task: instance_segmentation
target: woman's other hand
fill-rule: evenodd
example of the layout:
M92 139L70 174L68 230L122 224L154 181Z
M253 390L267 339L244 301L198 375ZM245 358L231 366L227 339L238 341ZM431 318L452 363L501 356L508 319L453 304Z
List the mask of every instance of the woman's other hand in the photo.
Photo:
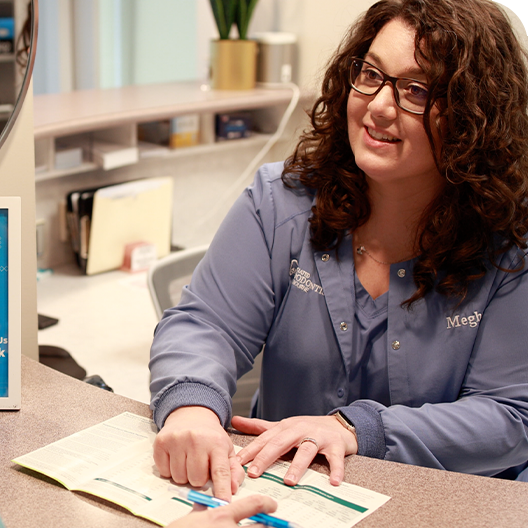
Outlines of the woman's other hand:
M238 526L238 522L259 513L270 513L275 511L277 507L277 503L271 498L260 495L253 495L234 502L231 504L217 508L204 510L205 507L200 507L196 506L194 511L182 518L170 524L167 528L234 528ZM257 527L263 526L260 524L251 525Z
M248 469L248 477L258 477L272 464L280 457L292 449L297 447L297 451L284 478L285 485L296 485L315 457L319 453L323 454L328 460L330 468L330 484L339 485L344 477L344 459L346 455L356 454L358 449L356 436L341 425L334 416L301 416L288 418L278 422L273 422L257 419L252 419L235 416L232 421L233 427L242 432L259 436L238 453L238 459L242 465L252 461Z
M195 487L203 487L210 478L213 483L215 496L230 502L232 493L236 492L245 475L242 467L236 457L233 445L228 435L221 425L217 415L212 411L204 407L190 406L180 408L172 412L167 418L163 427L156 437L154 444L154 461L162 477L171 478L179 485L189 484Z

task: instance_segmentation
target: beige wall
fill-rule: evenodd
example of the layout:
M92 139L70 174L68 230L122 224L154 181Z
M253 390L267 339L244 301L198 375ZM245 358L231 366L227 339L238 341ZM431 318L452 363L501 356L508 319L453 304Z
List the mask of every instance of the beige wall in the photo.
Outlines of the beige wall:
M22 353L34 359L38 359L37 327L36 286L36 250L35 205L34 157L33 124L33 101L31 85L22 108L15 125L4 144L0 149L0 196L20 196L22 208L22 267L21 271L22 285L22 315L21 319L22 341Z
M512 25L514 29L517 33L519 39L523 42L526 49L528 50L528 43L527 28L525 28L522 22L517 13L500 2L496 2L502 7L509 17Z
M357 17L375 3L375 0L328 0L324 2L320 0L281 0L280 29L294 33L298 36L299 48L299 84L305 88L318 89L321 78L321 74L328 59L337 47L347 29Z
M303 87L318 90L321 79L321 74L328 59L336 48L347 29L356 18L378 0L314 0L279 0L278 29L295 33L298 37L299 47L299 75L298 82ZM519 18L512 10L502 6L510 17L512 24L528 49L528 39L526 31ZM260 9L264 10L267 4L263 1Z

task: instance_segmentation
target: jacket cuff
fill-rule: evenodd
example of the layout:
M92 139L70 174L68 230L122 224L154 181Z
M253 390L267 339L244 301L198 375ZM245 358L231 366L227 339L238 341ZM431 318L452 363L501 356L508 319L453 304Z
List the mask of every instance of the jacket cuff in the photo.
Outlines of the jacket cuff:
M379 412L364 402L354 402L351 405L335 409L329 414L334 414L339 411L346 416L351 423L355 426L358 444L358 455L381 459L385 459L386 447L386 442L382 419Z
M166 389L151 406L153 413L153 419L160 430L162 428L168 415L175 410L181 407L188 406L200 406L208 408L217 414L223 427L228 423L231 417L231 410L224 400L215 390L208 386L201 383L193 382L186 382L175 385Z

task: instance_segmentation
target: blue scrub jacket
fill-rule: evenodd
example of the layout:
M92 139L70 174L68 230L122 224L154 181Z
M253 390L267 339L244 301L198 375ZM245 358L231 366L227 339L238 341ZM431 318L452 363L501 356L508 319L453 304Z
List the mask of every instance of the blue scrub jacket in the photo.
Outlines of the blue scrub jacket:
M308 221L315 197L304 189L289 189L281 183L282 163L264 165L228 214L177 307L166 311L156 330L151 352L152 408L159 428L169 413L183 405L202 405L213 410L225 426L231 419L231 397L235 392L237 379L251 368L265 343L257 416L271 421L295 415L326 415L340 408L356 426L360 455L441 469L492 476L509 469L514 479L528 461L528 267L512 273L500 270L490 264L487 274L473 285L470 298L458 307L433 291L409 310L400 305L415 292L412 274L413 261L391 265L388 309L387 354L390 401L385 404L371 400L350 401L348 375L356 365L351 328L354 315L354 265L351 238L346 238L337 251L315 251L311 245ZM515 269L527 257L524 251L514 248L502 256L498 264L505 269Z

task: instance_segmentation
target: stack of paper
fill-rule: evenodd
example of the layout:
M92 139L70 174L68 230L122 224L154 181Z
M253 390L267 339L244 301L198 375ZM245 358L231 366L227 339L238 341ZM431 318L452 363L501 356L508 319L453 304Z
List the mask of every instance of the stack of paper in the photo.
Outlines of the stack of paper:
M92 149L93 161L105 170L108 170L136 163L139 158L137 147L125 147L125 146L109 142L95 141Z

